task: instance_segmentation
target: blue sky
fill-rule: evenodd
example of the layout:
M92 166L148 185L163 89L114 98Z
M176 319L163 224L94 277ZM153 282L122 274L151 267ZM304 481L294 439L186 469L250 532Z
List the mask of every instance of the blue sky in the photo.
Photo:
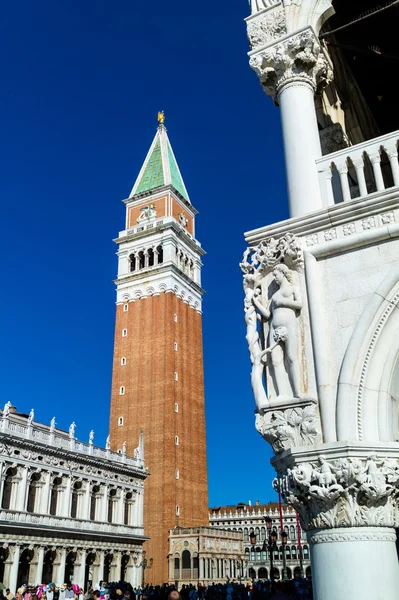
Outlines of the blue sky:
M112 240L124 226L124 206L121 202L129 193L155 133L157 110L165 109L167 130L192 201L200 213L197 219L197 236L207 251L202 275L206 293L203 308L209 485L211 505L274 499L270 449L254 428L254 403L249 381L250 367L243 320L241 275L238 265L245 247L243 232L288 217L279 114L249 67L244 17L250 12L246 0L188 2L184 0L161 1L111 0L4 0L0 18L0 98L1 132L0 154L1 234L1 354L0 403L10 400L23 412L35 407L37 420L48 422L55 414L58 426L65 428L75 419L79 438L85 440L93 427L97 444L104 445L108 427L115 303L116 247Z

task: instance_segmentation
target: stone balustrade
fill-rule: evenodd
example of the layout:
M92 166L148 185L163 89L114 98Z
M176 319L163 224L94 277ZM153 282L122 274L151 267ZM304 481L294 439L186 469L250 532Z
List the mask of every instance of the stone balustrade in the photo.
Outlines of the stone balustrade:
M134 467L144 471L144 461L140 458L131 457L123 453L116 452L96 446L91 443L86 443L70 437L67 432L56 429L52 430L47 426L36 423L29 423L28 421L20 422L14 419L19 418L12 415L8 416L3 414L0 423L0 429L1 433L11 435L16 438L31 440L63 450L75 452L79 454L91 456L118 464Z
M326 206L331 206L342 201L346 202L358 197L365 197L375 192L382 192L386 189L399 186L399 173L398 152L399 130L386 135L355 145L322 157L316 161L323 201Z
M32 525L36 527L40 527L52 529L74 529L83 530L87 532L95 532L99 534L116 534L132 536L144 536L144 528L128 526L122 524L93 521L68 517L31 513L24 511L0 509L0 522L22 525Z

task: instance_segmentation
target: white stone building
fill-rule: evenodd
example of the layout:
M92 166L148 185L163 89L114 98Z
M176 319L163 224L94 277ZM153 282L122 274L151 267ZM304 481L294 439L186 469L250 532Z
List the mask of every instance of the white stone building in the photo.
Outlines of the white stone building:
M277 541L272 558L274 573L274 579L283 579L283 570L284 566L283 555L284 550L286 555L286 575L288 579L303 575L307 577L311 576L309 548L305 533L298 522L295 511L287 505L282 505L282 516L283 528L287 534L287 541L283 548L281 537L281 523L279 505L276 501L261 505L257 500L255 505L240 503L234 506L212 507L209 512L210 527L224 528L230 531L240 533L244 542L244 550L246 558L247 574L249 579L263 579L270 578L271 572L270 552L267 546L268 534L265 518L271 518L272 528L277 532Z
M248 247L241 264L244 279L246 335L251 361L251 381L257 409L256 428L277 454L271 461L277 472L275 487L298 512L310 546L315 600L335 600L343 595L355 599L396 598L399 576L395 528L399 527L399 311L399 165L398 161L399 125L395 84L397 64L392 62L392 50L397 47L397 4L389 1L382 7L370 0L358 3L341 0L251 0L251 14L247 20L250 63L266 92L280 108L288 188L290 219L245 233Z
M55 428L55 418L49 426L35 422L33 409L29 415L19 413L8 403L0 413L0 580L14 592L20 584L63 583L75 583L85 589L89 580L96 584L101 580L112 581L126 580L137 586L141 583L142 545L145 540L143 524L143 486L147 475L144 465L143 439L140 439L134 458L127 456L123 448L118 452L110 452L108 439L106 450L93 445L94 431L87 444L75 439L75 423L71 424L69 433Z
M215 527L202 527L190 528L176 527L169 532L169 582L176 585L178 590L183 584L206 585L214 583L226 583L227 579L238 580L245 579L247 575L247 563L244 551L242 534Z

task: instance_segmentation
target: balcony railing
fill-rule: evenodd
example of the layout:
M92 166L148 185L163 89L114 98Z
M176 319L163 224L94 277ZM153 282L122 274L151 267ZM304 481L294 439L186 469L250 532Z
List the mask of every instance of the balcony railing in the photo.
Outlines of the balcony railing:
M53 530L62 529L67 529L91 532L96 532L100 534L105 534L128 535L142 537L145 530L141 527L136 527L120 524L86 520L60 516L53 516L27 512L1 509L0 512L0 523L5 523L23 525L28 525L31 527L46 527Z
M144 470L144 461L140 458L131 457L125 454L116 452L96 446L91 443L86 443L78 440L74 437L69 437L68 433L58 429L52 431L46 426L36 423L26 424L13 420L13 416L5 417L3 415L0 422L0 433L11 434L16 437L34 440L34 441L57 448L78 453L79 454L88 455L115 463Z
M350 201L355 198L363 198L375 192L381 192L389 188L399 186L399 172L398 153L399 131L395 132L355 145L322 157L316 161L322 194L325 204L329 206L342 202Z

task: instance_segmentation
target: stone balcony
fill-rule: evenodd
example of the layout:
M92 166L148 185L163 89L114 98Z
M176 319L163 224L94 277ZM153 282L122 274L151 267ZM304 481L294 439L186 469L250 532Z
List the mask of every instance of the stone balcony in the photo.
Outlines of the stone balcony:
M116 464L136 468L143 472L144 468L144 461L140 458L131 457L122 452L114 452L107 448L106 449L96 446L92 443L87 443L80 441L61 430L52 428L35 422L31 423L25 418L21 418L16 414L5 415L3 413L0 420L0 434L11 435L15 439L28 440L58 449L73 452L106 461L111 461L115 467Z
M398 152L399 130L379 137L338 151L324 156L316 161L322 195L325 206L332 206L341 202L345 202L358 198L365 198L372 194L377 195L388 190L397 188L399 193L399 173Z
M107 535L140 537L144 537L144 527L129 526L122 524L93 521L63 516L56 516L26 512L22 511L0 509L0 523L4 524L15 525L22 527L26 526L29 529L33 527L51 531L69 530L78 531L89 534L91 538L96 534L100 536Z

